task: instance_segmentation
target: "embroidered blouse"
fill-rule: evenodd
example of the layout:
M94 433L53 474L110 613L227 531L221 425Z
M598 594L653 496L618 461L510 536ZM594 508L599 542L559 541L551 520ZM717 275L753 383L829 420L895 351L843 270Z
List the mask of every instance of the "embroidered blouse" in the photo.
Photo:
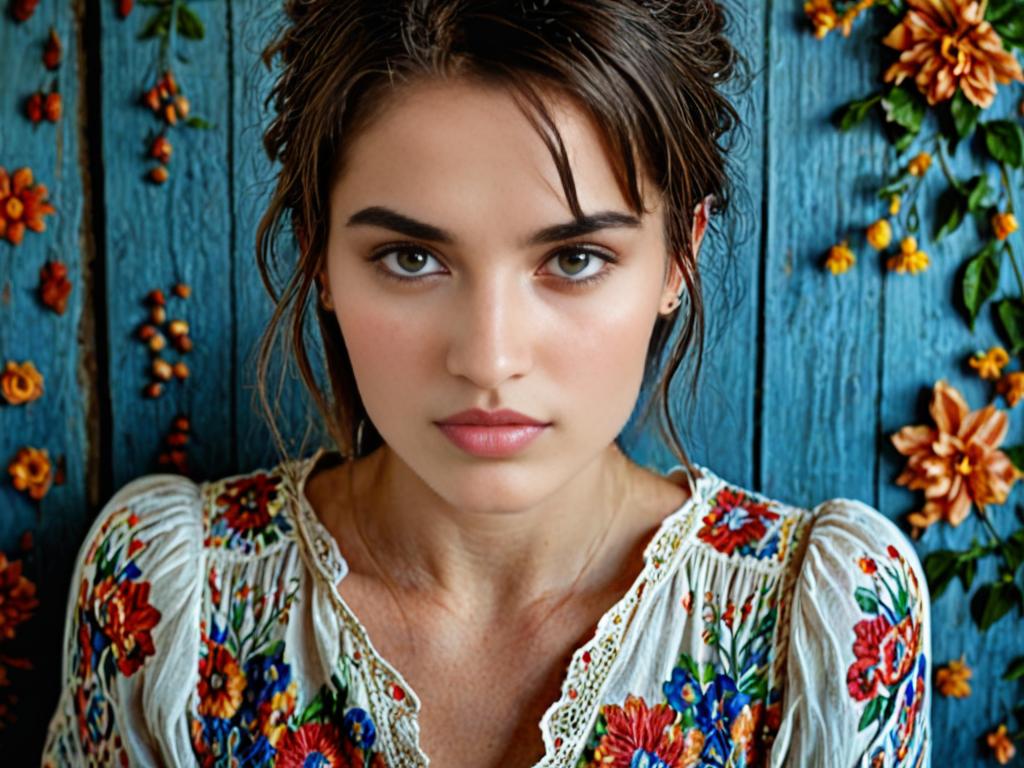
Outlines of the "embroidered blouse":
M644 566L629 590L600 618L592 637L572 654L557 698L538 722L546 752L535 768L683 768L713 766L924 766L929 764L930 624L927 588L918 559L905 536L888 519L861 501L836 497L808 509L792 506L730 483L699 464L693 477L679 464L666 475L692 491L681 507L665 517L644 550ZM148 474L123 486L100 511L77 557L66 619L62 693L47 734L42 766L354 766L375 768L425 766L430 762L418 744L420 701L397 669L377 652L362 623L339 595L336 585L348 572L337 543L317 517L304 492L305 480L325 451L322 447L309 457L199 484L174 474Z

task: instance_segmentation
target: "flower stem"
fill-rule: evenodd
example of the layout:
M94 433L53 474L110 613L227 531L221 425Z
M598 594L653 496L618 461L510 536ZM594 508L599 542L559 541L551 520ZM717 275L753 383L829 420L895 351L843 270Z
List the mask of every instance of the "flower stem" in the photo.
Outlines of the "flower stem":
M941 139L941 135L936 135L935 145L937 154L943 174L952 187L962 194L966 194L961 181L955 177L950 168L946 157L944 145Z
M978 505L978 516L982 521L993 540L993 544L997 547L1003 559L1005 565L1009 567L1011 562L1011 558L1006 544L989 519L984 506Z

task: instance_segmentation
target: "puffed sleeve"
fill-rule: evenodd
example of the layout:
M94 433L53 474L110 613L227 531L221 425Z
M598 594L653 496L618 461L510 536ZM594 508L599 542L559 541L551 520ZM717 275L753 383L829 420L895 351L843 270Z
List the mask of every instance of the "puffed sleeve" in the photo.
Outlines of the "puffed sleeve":
M43 768L71 766L143 766L191 764L190 738L181 714L196 683L203 548L200 486L186 477L172 474L148 474L125 484L101 509L76 557L66 615L63 660L63 688L50 721L42 757Z
M814 507L802 559L798 563L790 610L783 715L772 753L771 766L827 768L929 766L931 685L931 635L928 591L920 562L904 534L877 510L855 499L832 498Z

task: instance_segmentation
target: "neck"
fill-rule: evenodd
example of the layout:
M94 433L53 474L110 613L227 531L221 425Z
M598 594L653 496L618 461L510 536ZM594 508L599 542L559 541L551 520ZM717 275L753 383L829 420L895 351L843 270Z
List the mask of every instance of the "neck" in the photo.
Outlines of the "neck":
M564 596L571 586L581 592L607 578L618 558L605 556L625 542L617 542L616 525L622 522L620 511L636 501L636 468L613 444L551 493L519 505L501 506L451 503L435 491L385 445L370 458L362 494L357 487L352 515L376 561L388 564L387 573L404 592L426 597L477 621L517 612ZM501 492L488 494L489 501L500 503Z

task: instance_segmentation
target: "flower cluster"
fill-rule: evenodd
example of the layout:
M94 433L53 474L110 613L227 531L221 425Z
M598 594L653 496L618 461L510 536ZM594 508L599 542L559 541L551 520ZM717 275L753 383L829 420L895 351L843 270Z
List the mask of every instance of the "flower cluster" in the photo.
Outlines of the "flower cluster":
M48 200L48 191L46 185L34 183L32 170L27 167L20 168L10 175L4 167L0 166L0 238L6 238L12 245L18 245L22 242L26 229L39 233L45 231L44 216L55 214L55 209Z

